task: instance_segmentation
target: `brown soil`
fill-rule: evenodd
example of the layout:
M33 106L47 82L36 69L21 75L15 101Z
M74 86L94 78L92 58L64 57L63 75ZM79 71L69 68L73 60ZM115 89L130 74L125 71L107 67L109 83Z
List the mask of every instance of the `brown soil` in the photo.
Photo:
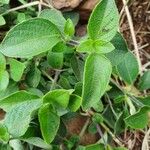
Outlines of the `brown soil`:
M140 48L141 59L142 57L143 63L144 63L149 61L150 57L148 59L147 55L150 55L150 1L148 0L133 0L135 1L131 1L130 6L130 10L133 21L134 26L137 40L139 48L140 47L145 47L141 49ZM127 18L126 17L124 13L121 20L121 31L124 35L125 39L126 39L130 49L133 50L133 45L130 30L128 24Z

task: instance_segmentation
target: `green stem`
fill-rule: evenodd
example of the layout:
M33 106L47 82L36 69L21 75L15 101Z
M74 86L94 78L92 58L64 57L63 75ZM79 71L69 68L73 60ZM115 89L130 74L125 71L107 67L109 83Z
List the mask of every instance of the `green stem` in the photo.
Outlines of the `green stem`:
M107 132L111 135L113 139L119 146L123 147L124 146L116 137L110 130L104 123L101 123L101 125L105 130Z
M62 71L56 71L54 79L52 82L52 84L50 90L53 90L57 81L59 76L61 72Z
M82 138L90 122L90 118L88 118L85 123L83 127L82 128L81 133L80 131L79 137Z

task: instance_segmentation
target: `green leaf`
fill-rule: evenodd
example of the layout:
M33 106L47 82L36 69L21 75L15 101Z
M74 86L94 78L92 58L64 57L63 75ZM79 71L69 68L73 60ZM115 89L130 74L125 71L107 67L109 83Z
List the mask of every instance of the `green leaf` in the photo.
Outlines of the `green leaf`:
M10 75L13 80L17 82L18 81L20 80L23 74L25 67L26 67L25 64L18 61L14 59L9 59L10 69Z
M21 23L12 28L7 34L3 41L2 42L0 48L0 50L5 56L18 58L30 58L37 55L47 51L49 50L60 41L61 41L60 37L60 33L56 26L49 21L41 18L34 18L36 19L31 19Z
M6 97L7 97L13 93L17 92L18 90L19 92L19 89L16 82L10 81L10 82L6 90L2 92L0 92L0 100L5 98Z
M116 49L111 52L106 54L107 58L109 58L109 59L111 62L113 66L117 66L124 58L128 51L128 48L126 43L122 35L118 32L112 40L113 41L111 41L115 48Z
M61 69L63 65L64 56L62 52L58 53L60 52L52 52L50 51L47 56L47 59L48 63L52 68L57 69Z
M69 18L68 18L65 24L64 31L65 34L71 37L72 36L74 35L75 31L74 25L71 19Z
M71 67L73 70L75 76L80 82L82 80L83 76L84 63L78 58L74 55L73 55L70 61L71 65Z
M9 75L7 71L0 71L0 91L2 91L6 90L7 87L9 83Z
M72 88L68 80L65 76L60 76L60 78L58 82L58 83L62 88L67 89L71 89Z
M2 124L0 122L0 141L4 143L7 143L9 140L9 134L6 127Z
M76 150L86 150L86 147L84 146L79 145Z
M64 14L63 15L65 18L66 19L70 18L72 21L75 27L78 23L80 18L80 17L78 12L70 11L69 12L67 11L62 13Z
M26 80L28 85L35 88L38 86L41 79L41 71L36 67L35 67L29 71L26 76Z
M45 149L51 149L51 146L41 139L42 138L36 137L31 137L27 139L22 139L23 141L35 146Z
M92 144L94 145L90 145L86 146L86 149L84 150L105 150L104 145L100 144Z
M115 134L119 134L123 132L125 128L125 124L124 120L125 116L125 111L123 111L119 116L116 122L115 123L115 127L114 128Z
M129 150L127 148L123 147L115 147L117 148L113 148L113 150Z
M57 26L60 31L63 32L64 30L64 28L66 21L61 12L61 11L54 9L44 9L39 16L41 18L43 18L48 20Z
M26 20L26 16L25 13L18 13L17 18L17 22L20 23Z
M74 94L81 96L82 96L82 91L83 83L81 82L77 82L75 85L74 90L75 88Z
M41 128L42 135L46 143L51 143L54 139L56 135L59 128L60 121L60 117L56 114L56 112L50 104L46 104L40 108L38 116L40 124L40 128Z
M100 40L95 40L89 39L85 41L84 41L77 47L77 51L81 52L94 53L92 52L101 53L108 53L115 49L113 45L109 42L107 42Z
M0 0L0 3L5 4L9 4L9 1L11 0Z
M88 132L91 134L96 134L97 132L97 127L96 126L97 124L93 122L89 125L88 130Z
M150 89L150 70L149 70L145 72L144 72L143 76L140 78L139 87L140 90L146 90Z
M9 146L11 145L6 144L8 145L4 144L6 145L3 144L0 144L0 150L11 150L13 149Z
M100 101L92 106L95 111L97 112L101 112L105 109L104 108L102 101L100 99Z
M103 118L101 114L97 113L95 113L92 118L92 120L94 123L101 124L103 122Z
M146 97L138 98L143 105L150 107L150 96L148 96Z
M20 140L18 139L11 139L9 142L9 144L13 150L24 150L23 146Z
M33 100L37 100L41 99L37 96L32 94L25 91L18 91L18 92L11 94L11 95L0 100L0 108L4 109L3 110L7 112L12 109L18 105L19 105L25 102L32 102Z
M71 111L76 112L80 107L82 103L82 98L80 96L73 94L70 96L69 105L68 106Z
M94 39L98 39L98 38L104 41L109 41L114 37L117 32L119 24L119 16L117 8L114 0L103 0L99 2L96 7L93 11L91 16L89 20L88 27L88 33L90 37L90 38Z
M0 72L4 71L6 68L6 60L2 53L0 53Z
M43 103L49 103L53 104L57 106L58 105L64 108L68 108L67 107L69 103L70 95L73 91L72 90L58 89L56 90L54 90L47 93L43 98Z
M120 76L124 81L130 85L131 84L133 84L137 77L139 72L139 69L137 61L134 55L130 52L128 52L125 56L121 63L117 66L118 71Z
M135 114L130 116L125 119L125 123L132 128L137 129L142 129L146 127L148 123L148 119L149 121L148 116L148 112L150 111L150 107L145 106L143 107Z
M102 97L106 90L108 85L112 70L112 67L108 59L104 56L99 54L93 53L88 56L88 57L85 64L84 76L83 83L83 90L82 95L83 99L83 103L82 105L84 110L86 110L90 108L94 105L99 102L101 97Z
M5 118L4 123L7 128L9 133L15 138L17 138L23 135L24 135L28 128L31 120L32 114L32 113L40 107L42 103L42 101L38 99L39 100L34 100L21 103L20 105L16 105L16 107L14 107L8 111L8 114L7 112Z
M6 23L6 22L3 16L1 14L0 17L0 26L7 24Z

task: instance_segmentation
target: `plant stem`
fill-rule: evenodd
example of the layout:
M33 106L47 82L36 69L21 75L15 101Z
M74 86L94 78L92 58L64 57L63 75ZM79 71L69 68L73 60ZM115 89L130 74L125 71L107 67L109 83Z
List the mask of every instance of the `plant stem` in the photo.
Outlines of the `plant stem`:
M79 135L79 136L81 139L84 134L90 122L90 118L88 118L85 123Z
M110 130L104 123L101 123L101 126L111 135L113 139L119 146L123 147L124 146L116 137Z
M107 143L102 132L100 127L99 124L96 125L97 131L102 139L105 145L107 145Z
M56 83L56 81L54 81L54 79L48 74L44 71L42 69L42 74L47 77L51 82L52 80L52 84L54 84L53 87ZM57 85L61 88L62 88L58 83ZM60 72L60 71L59 70L59 72ZM51 87L52 89L52 86Z
M55 76L52 82L52 84L50 90L53 90L57 81L59 76L61 72L62 71L56 71Z
M116 119L118 119L118 115L116 113L114 109L111 101L108 94L106 92L106 97L110 106L111 109Z
M1 14L1 15L5 15L11 12L16 11L22 9L27 8L32 6L41 5L51 8L54 8L50 5L45 4L47 3L36 1L32 2L16 7L11 9L10 9L7 11Z

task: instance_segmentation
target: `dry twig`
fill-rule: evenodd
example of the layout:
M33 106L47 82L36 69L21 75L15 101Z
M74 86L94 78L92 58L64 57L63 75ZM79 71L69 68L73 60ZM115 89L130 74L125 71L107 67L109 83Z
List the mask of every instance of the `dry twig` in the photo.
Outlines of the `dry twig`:
M141 74L142 71L142 65L139 52L138 46L135 34L133 23L129 10L128 6L126 4L126 0L122 0L123 3L125 7L125 10L127 17L129 25L132 38L134 46L135 52L137 59L140 71Z

